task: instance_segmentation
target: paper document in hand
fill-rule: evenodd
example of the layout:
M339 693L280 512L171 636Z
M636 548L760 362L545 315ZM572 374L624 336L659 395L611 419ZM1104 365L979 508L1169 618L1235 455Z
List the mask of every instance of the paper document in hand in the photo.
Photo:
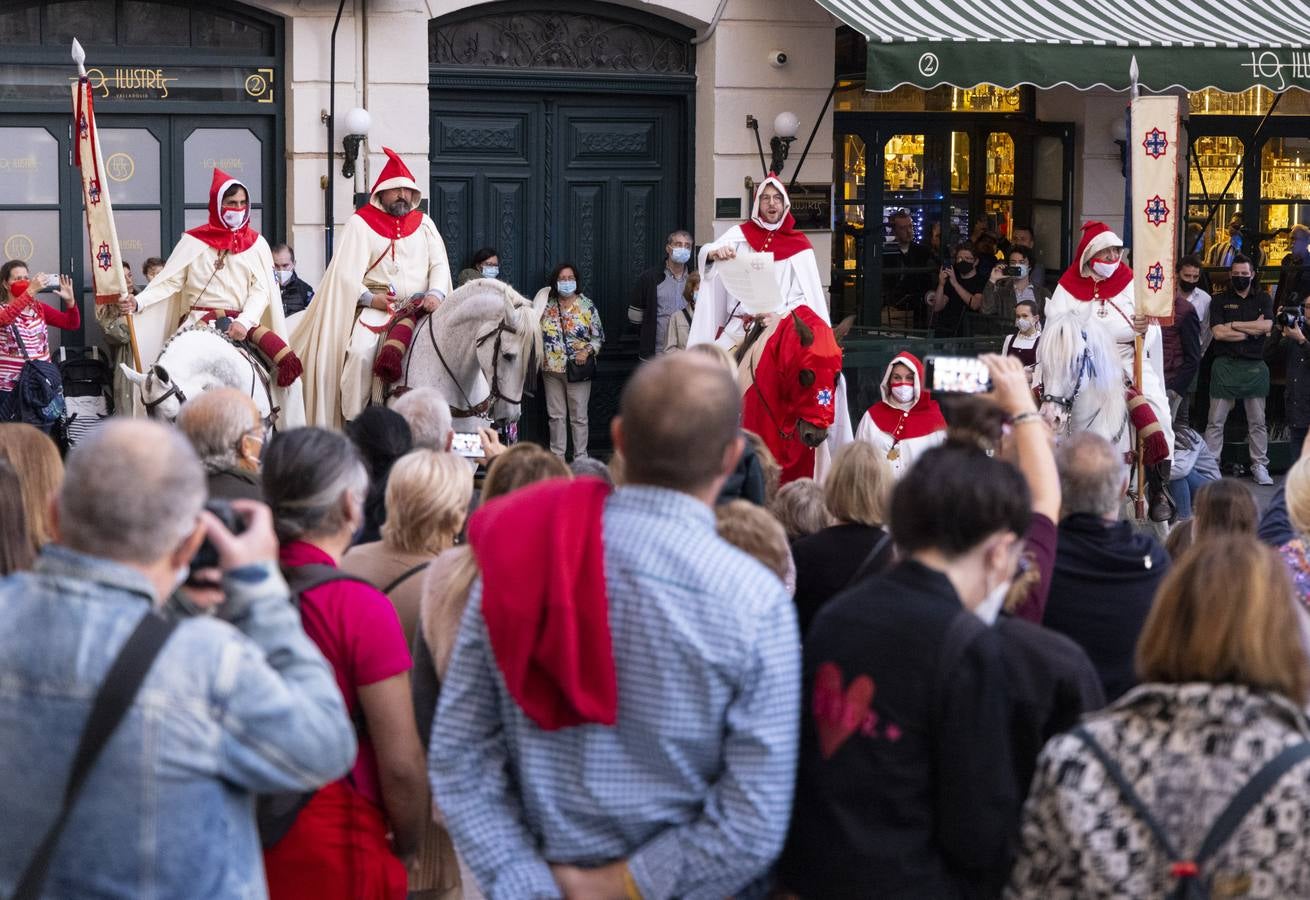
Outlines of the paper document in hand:
M727 290L741 305L742 310L752 315L761 315L776 312L783 306L783 301L774 272L774 257L772 253L751 253L740 253L734 258L716 264L717 272Z

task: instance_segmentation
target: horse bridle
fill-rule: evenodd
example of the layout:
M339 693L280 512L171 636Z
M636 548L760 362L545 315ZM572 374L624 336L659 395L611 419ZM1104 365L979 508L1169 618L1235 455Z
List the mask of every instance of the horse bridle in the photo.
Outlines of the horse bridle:
M177 382L172 382L167 391L154 400L149 402L142 397L143 404L149 417L155 418L155 409L171 397L176 397L180 406L186 403L187 399L185 394ZM148 371L148 375L152 375L157 379L161 380L158 365L152 365Z
M510 397L501 390L499 378L499 368L503 333L518 333L503 320L499 321L495 328L476 339L475 346L479 348L494 337L492 374L489 394L485 399L477 404L473 404L443 354L433 332L432 315L427 315L425 323L429 338L439 361L464 399L465 407L451 407L452 418L484 418L497 399L516 405L521 404L523 393L516 399ZM413 354L407 354L405 379L408 384L409 365Z
M1079 361L1077 374L1072 392L1066 396L1055 395L1043 392L1040 399L1044 403L1049 402L1057 404L1067 411L1071 410L1080 393L1085 374L1090 371L1091 376L1095 377L1095 367L1091 357L1090 349L1085 345ZM1082 337L1086 338L1085 331Z
M252 369L251 396L253 400L256 376L261 382L267 396L270 412L261 420L266 430L272 431L281 408L274 405L269 378L248 350L217 329L212 329L230 343L246 360ZM156 418L156 409L170 397L176 397L180 406L187 402L187 398L179 383L172 380L168 389L153 401L146 401L142 390L143 405L149 417ZM162 380L160 367L153 363L148 370L148 375L153 375L157 380Z

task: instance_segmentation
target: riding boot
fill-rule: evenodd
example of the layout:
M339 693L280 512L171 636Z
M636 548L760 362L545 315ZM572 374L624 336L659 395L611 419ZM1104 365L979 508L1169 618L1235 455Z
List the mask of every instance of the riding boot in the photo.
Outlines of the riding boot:
M1172 521L1177 516L1177 509L1169 490L1171 462L1168 458L1146 468L1146 473L1148 504L1148 517L1151 521L1159 523Z

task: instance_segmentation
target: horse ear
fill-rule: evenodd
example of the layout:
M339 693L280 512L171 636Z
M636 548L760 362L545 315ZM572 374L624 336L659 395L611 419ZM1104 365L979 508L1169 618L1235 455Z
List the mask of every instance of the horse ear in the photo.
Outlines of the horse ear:
M503 292L504 310L504 322L506 329L513 333L517 334L519 318L513 299L508 289Z
M163 367L156 364L156 365L151 368L153 373L159 381L166 384L170 382L170 378L167 372Z
M120 367L127 379L132 383L138 385L144 385L147 379L145 374L137 372L125 363L120 363Z
M809 387L813 385L816 379L814 371L810 369L801 369L798 374L799 383L804 387Z
M801 319L794 310L791 314L796 332L799 338L802 347L808 347L812 345L814 341L814 333Z

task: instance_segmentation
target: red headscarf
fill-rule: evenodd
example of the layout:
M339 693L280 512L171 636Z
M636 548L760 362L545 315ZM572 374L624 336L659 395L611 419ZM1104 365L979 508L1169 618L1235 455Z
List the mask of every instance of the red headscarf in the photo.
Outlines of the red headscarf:
M596 478L550 479L486 503L471 518L467 534L482 576L482 611L495 661L515 702L541 729L550 730L591 723L614 725L617 715L617 679L609 624L602 533L602 514L609 486Z
M797 419L802 419L820 428L831 428L835 418L836 380L842 366L842 352L830 327L809 306L801 306L784 316L768 341L754 372L754 381L743 397L743 427L760 435L782 468L782 483L813 475L815 451L804 443L796 432ZM813 377L801 377L808 370Z
M239 253L249 249L260 236L250 225L249 205L247 207L245 219L238 228L231 228L223 222L221 215L222 195L235 185L246 189L248 205L250 199L248 190L243 183L215 167L213 174L209 200L207 224L191 229L187 233L219 251Z
M1107 247L1122 246L1122 240L1116 236L1106 224L1096 221L1088 221L1082 227L1083 234L1072 263L1060 279L1059 285L1079 301L1090 301L1094 299L1107 299L1117 295L1133 281L1133 272L1121 259L1116 270L1109 278L1099 280L1082 271L1086 268L1090 270L1091 256Z
M808 237L795 229L795 220L790 211L791 207L790 198L784 185L775 174L771 173L757 187L753 203L751 220L743 223L740 227L749 245L755 252L772 252L776 261L781 261L806 250L813 249ZM781 192L784 203L784 213L779 222L770 224L763 221L759 213L760 199L766 186L772 186Z
M382 209L377 196L381 191L399 188L412 189L420 199L422 192L409 169L393 149L382 147L388 160L374 185L369 202L357 210L357 214L379 235L392 240L409 236L420 227L424 215L415 202L415 208L403 216L394 216Z
M932 399L926 386L924 369L920 360L909 352L901 351L888 366L881 384L882 400L870 407L868 412L875 425L883 432L902 440L920 437L946 428L947 424L936 401ZM914 377L917 394L914 404L908 409L894 403L889 386L892 370L897 363L909 367Z

